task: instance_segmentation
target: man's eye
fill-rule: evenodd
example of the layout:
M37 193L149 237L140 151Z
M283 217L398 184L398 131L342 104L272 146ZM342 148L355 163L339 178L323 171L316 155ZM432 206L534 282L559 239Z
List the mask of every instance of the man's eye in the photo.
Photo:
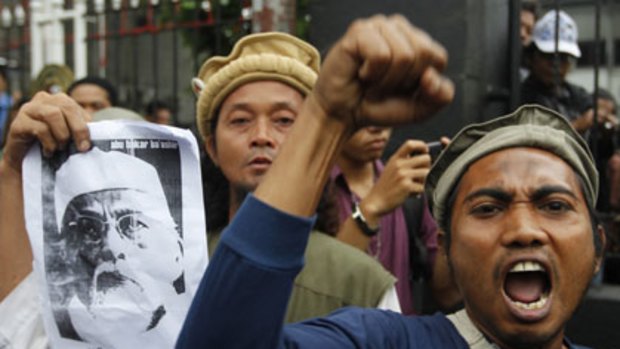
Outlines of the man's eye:
M480 204L473 207L471 211L471 214L478 217L489 217L501 212L502 208L502 207L496 204L486 203L482 204Z
M248 123L249 122L249 118L240 117L236 117L236 118L231 119L230 123L234 125L244 125Z
M75 221L69 222L68 225L69 229L79 236L82 236L83 241L87 243L99 243L101 240L105 230L105 223L97 219L89 217L80 217Z
M148 225L136 214L127 214L117 220L117 224L118 230L121 234L131 239L136 238L136 234L142 230L148 228Z
M543 203L540 207L541 209L547 212L556 214L561 213L568 211L572 208L569 204L563 201L555 200L551 201L550 201Z
M275 120L276 123L281 126L289 126L293 124L295 120L296 119L290 116L277 116Z

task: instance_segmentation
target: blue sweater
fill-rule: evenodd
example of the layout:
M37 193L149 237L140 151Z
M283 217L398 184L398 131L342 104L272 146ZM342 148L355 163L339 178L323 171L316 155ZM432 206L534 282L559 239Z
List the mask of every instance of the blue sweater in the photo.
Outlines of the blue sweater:
M344 308L324 318L318 318L290 325L283 325L287 304L294 278L302 267L304 251L314 220L289 215L270 207L250 195L237 213L236 217L226 230L202 280L177 342L177 348L227 348L263 348L267 349L280 348L396 348L400 349L415 348L468 348L467 344L449 320L442 313L431 316L406 317L396 313L374 309ZM567 343L573 349L579 348Z

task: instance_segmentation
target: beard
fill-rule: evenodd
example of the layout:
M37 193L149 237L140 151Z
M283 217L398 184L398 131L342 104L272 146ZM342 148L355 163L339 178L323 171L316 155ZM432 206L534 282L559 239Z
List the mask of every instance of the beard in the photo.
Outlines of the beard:
M150 278L123 272L104 264L97 268L93 277L89 292L90 296L87 300L77 296L73 297L68 304L67 309L72 324L80 338L87 342L100 345L107 348L126 347L125 338L138 338L157 326L165 314L164 297L160 289L162 286Z

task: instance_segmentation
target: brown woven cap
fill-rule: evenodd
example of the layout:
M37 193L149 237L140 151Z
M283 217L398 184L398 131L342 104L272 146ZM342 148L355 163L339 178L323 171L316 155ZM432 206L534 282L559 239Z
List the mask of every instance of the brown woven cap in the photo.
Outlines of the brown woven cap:
M283 33L272 32L248 35L237 42L229 56L215 56L207 60L201 68L198 77L204 84L204 88L200 92L197 104L197 125L201 134L204 139L210 135L210 122L226 97L241 85L254 81L269 80L285 83L297 89L305 96L310 92L317 78L320 64L320 56L317 50L309 44L293 36Z
M449 146L442 152L433 166L427 178L425 191L431 202L434 217L441 225L445 220L447 202L452 191L471 164L489 154L503 149L517 147L531 147L538 148L551 152L569 164L584 181L585 198L591 205L595 204L598 193L599 178L592 155L586 143L563 116L549 109L536 105L524 105L512 113L483 123L470 125L461 130L453 139Z

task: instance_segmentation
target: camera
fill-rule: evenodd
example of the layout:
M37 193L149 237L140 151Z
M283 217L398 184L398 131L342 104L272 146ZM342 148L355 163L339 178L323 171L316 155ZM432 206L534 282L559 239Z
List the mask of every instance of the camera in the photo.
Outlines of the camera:
M443 149L444 148L443 144L439 141L433 141L427 143L428 148L430 157L431 157L431 163L434 163L437 158Z

